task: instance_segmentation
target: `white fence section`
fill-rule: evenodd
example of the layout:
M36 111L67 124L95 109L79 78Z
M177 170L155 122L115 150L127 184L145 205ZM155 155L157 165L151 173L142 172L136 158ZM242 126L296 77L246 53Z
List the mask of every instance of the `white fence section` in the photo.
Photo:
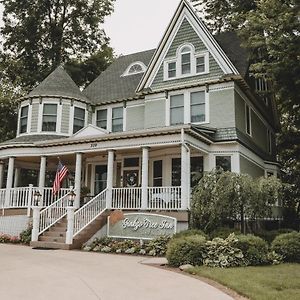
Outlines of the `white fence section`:
M171 210L180 210L181 208L181 187L177 186L179 187L148 187L148 209Z
M52 204L44 209L40 212L39 229L39 235L41 234L60 220L67 214L68 198L69 193L68 193L62 197Z
M112 193L112 208L117 209L140 209L141 207L142 188L138 187L132 187L130 188L113 188Z
M74 213L74 222L73 237L74 237L78 234L92 222L106 210L106 201L107 189L106 189L100 193L92 199L86 204Z

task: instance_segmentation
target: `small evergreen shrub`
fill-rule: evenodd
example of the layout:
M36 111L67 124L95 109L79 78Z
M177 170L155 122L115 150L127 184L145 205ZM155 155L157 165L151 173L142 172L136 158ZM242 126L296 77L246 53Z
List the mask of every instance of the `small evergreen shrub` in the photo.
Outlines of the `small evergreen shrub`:
M241 250L235 247L235 243L238 241L234 233L229 235L226 239L216 238L211 241L207 241L206 246L207 251L204 256L203 264L210 267L219 267L223 268L232 267L244 266L245 264L244 256Z
M170 265L176 267L186 264L190 264L195 266L202 265L206 247L205 248L206 238L203 236L197 235L188 236L179 238L172 239L169 243L167 247L166 257Z
M200 235L206 237L207 237L205 233L201 230L195 229L187 229L189 230L184 230L179 232L175 234L174 234L172 238L175 239L173 238L178 238L190 236L195 235Z
M147 253L152 256L164 256L166 253L167 249L167 245L170 240L170 237L166 236L162 236L152 240L146 245L146 249L145 249Z
M282 255L284 261L287 262L300 262L300 232L298 232L294 231L294 232L282 234L276 237L272 243L271 246L272 250L276 252L277 254Z
M237 235L240 234L240 231L236 229L227 227L220 227L214 230L210 233L210 237L211 239L218 238L226 239L229 235L233 233Z
M32 227L28 227L28 228L21 232L20 235L20 242L24 244L29 245L31 240Z
M241 250L244 256L245 262L248 265L253 265L251 266L266 264L268 263L268 243L259 237L252 235L248 234L250 235L240 235L236 236L237 240L234 244L235 247Z

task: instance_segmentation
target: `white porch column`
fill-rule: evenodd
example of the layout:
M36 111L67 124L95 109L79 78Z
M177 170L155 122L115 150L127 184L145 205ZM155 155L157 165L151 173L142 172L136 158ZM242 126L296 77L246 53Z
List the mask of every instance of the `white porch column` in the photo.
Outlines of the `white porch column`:
M208 172L212 171L215 167L215 158L213 154L211 153L209 153L204 155L204 172Z
M0 189L4 188L3 187L4 172L4 162L2 161L0 161Z
M188 147L185 143L182 143L181 148L181 209L185 210L189 208L190 196L190 151Z
M113 179L113 175L114 157L114 152L113 150L109 150L108 152L107 171L107 196L106 201L107 207L109 210L112 206L112 197Z
M20 174L20 168L15 168L14 185L13 183L14 188L18 187Z
M75 199L75 203L74 207L77 208L81 207L80 206L80 200L81 182L82 162L82 153L76 153L76 161L75 178L75 191L76 195Z
M41 157L40 165L39 178L39 182L38 186L41 193L42 193L42 191L45 186L45 180L46 170L46 166L47 158L44 156Z
M6 187L5 205L7 207L9 206L10 200L10 191L9 191L12 187L13 183L13 179L14 167L15 157L9 157L8 166L7 176Z
M142 184L141 182L142 190L142 194L141 209L147 209L148 205L148 183L149 157L149 148L147 147L143 147L142 150Z

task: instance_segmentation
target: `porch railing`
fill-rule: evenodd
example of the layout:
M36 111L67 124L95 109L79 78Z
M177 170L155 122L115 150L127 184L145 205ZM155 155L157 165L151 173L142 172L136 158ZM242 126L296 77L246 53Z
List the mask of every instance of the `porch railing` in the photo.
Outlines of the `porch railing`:
M107 189L106 189L100 193L79 209L74 213L74 219L73 238L83 230L92 222L106 210L106 201Z
M148 209L171 210L180 210L181 208L181 187L148 187Z
M39 235L46 231L48 229L67 215L68 197L69 193L68 193L53 203L49 206L44 209L40 212L39 225Z
M4 208L5 204L6 190L7 189L0 189L0 208Z
M43 201L42 206L45 207L46 207L50 205L59 199L63 197L70 192L70 188L61 188L56 195L53 194L52 189L53 188L43 188L41 192L42 194L42 199Z
M137 209L141 208L141 204L142 190L140 187L133 187L129 188L113 188L112 193L112 208L115 209Z

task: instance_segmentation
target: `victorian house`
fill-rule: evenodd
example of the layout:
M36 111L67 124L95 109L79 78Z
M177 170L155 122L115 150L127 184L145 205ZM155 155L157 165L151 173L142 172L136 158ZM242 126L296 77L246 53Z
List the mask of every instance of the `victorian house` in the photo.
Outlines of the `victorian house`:
M247 52L242 48L236 33L230 32L212 35L189 4L184 0L179 5L157 48L119 57L92 83L83 92L79 89L61 65L26 96L20 99L17 137L0 144L0 204L3 214L0 221L1 231L18 233L32 215L31 209L36 191L41 193L41 206L36 216L39 225L35 233L34 243L44 242L73 245L82 232L93 234L87 229L101 219L94 231L104 225L106 216L113 210L157 212L174 216L181 228L187 227L187 218L194 173L202 173L219 167L236 173L247 173L254 177L265 176L272 174L277 175L278 167L276 162L274 137L278 124L274 101L269 97L262 97L256 92L268 89L263 79L257 80L249 76L249 64ZM75 220L72 236L66 242L65 235L53 238L48 234L67 214L66 203L71 187L75 187ZM55 197L51 190L59 158L68 167L70 174L59 194Z

